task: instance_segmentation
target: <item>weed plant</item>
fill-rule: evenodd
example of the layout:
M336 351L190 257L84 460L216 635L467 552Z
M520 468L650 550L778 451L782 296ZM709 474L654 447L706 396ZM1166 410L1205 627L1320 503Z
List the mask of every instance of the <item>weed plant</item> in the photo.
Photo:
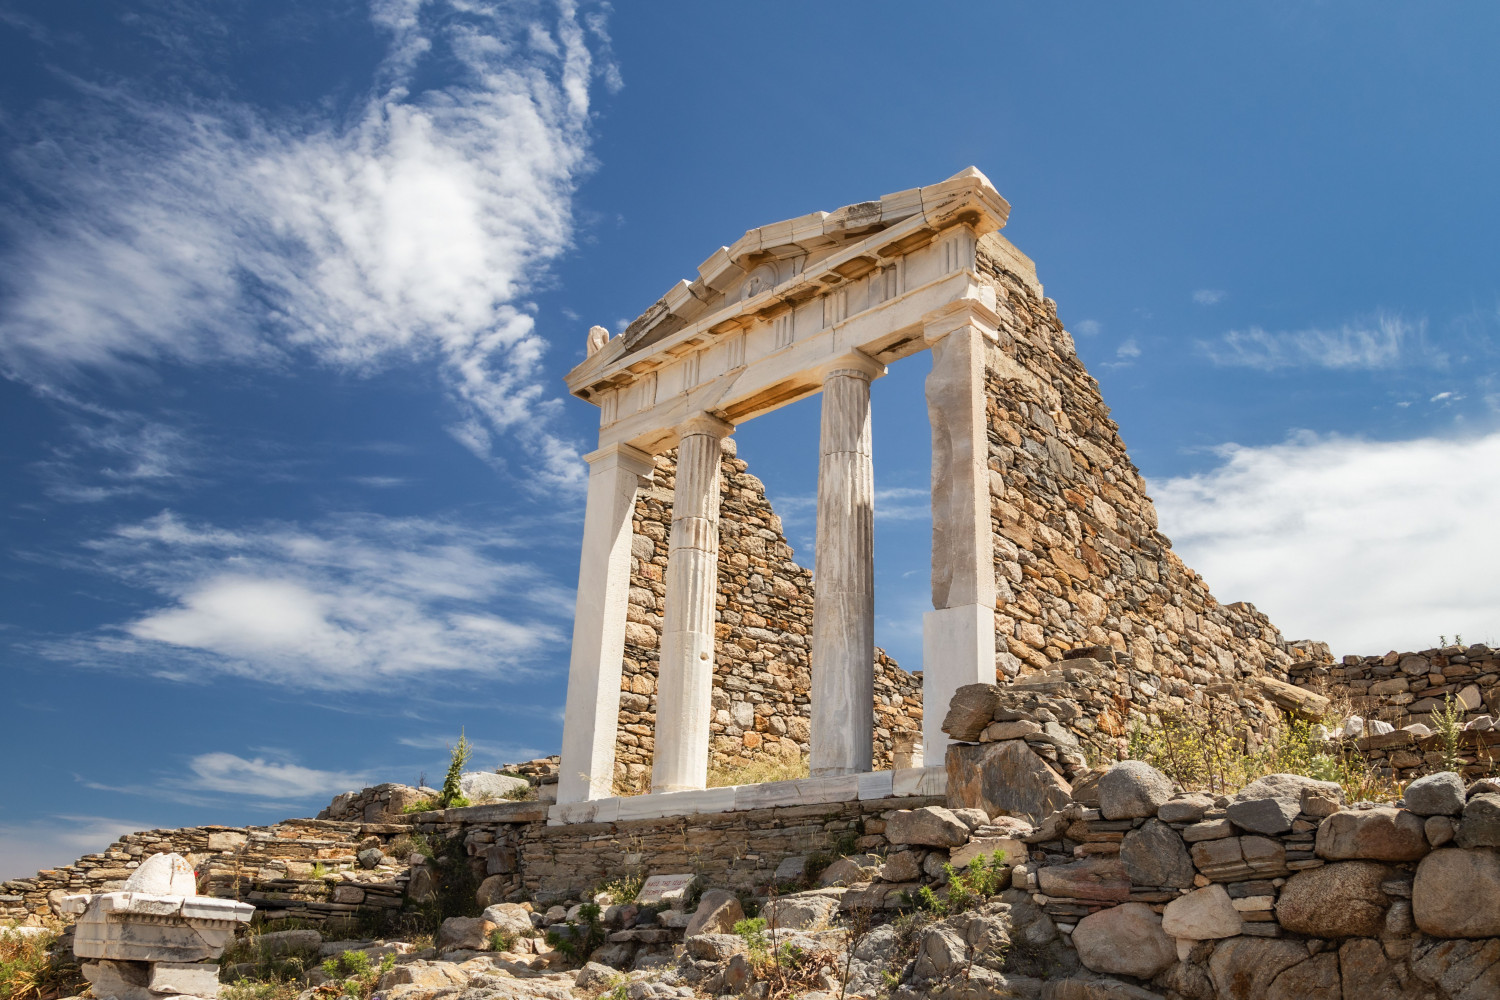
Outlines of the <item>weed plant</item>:
M79 993L85 986L80 970L67 951L56 947L59 934L50 928L48 934L23 936L0 933L0 1000L45 1000Z

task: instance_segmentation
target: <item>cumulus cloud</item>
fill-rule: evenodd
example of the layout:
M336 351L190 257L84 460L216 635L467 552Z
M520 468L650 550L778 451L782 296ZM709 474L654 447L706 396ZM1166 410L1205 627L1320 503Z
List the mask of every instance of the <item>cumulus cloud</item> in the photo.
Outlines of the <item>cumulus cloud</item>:
M573 596L535 566L509 558L517 542L501 531L433 518L384 518L371 515L341 515L307 527L273 522L232 531L162 513L146 521L123 526L90 544L99 567L161 598L158 608L94 634L40 643L38 651L57 660L148 669L168 679L199 680L214 674L229 674L300 689L356 689L382 687L419 677L427 684L444 676L518 676L560 645Z
M369 93L340 116L278 116L233 100L152 100L127 89L78 84L86 106L70 111L71 127L49 122L44 140L23 145L17 163L39 193L8 220L0 327L0 364L11 375L34 383L72 379L80 371L228 361L282 367L306 358L359 373L400 360L436 364L462 413L454 435L487 458L499 433L517 437L552 481L579 478L576 449L544 427L558 403L539 375L546 346L523 298L548 263L570 244L573 187L588 165L591 78L619 83L590 49L608 46L599 15L578 16L571 1L494 4L446 0L372 0L370 15L389 42ZM450 83L428 88L438 66Z
M1248 600L1270 615L1286 637L1328 640L1339 654L1431 647L1441 635L1461 634L1470 641L1495 641L1500 638L1500 580L1484 570L1500 547L1500 524L1493 516L1493 498L1500 489L1500 435L1459 440L1428 439L1382 442L1301 433L1281 444L1255 448L1227 445L1220 449L1221 465L1207 473L1152 482L1161 525L1186 563L1202 573L1221 601Z
M1199 342L1199 347L1215 364L1272 371L1293 368L1321 368L1339 370L1382 369L1408 363L1417 355L1429 362L1441 362L1442 356L1429 353L1425 341L1426 321L1409 321L1396 314L1381 313L1369 319L1344 324L1336 328L1312 328L1296 331L1269 332L1259 327L1230 331L1214 342Z

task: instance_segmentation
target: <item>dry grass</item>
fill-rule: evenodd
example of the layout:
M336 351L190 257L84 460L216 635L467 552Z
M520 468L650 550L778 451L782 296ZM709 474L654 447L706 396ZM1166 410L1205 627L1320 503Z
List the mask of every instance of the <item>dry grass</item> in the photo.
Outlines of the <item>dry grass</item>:
M77 994L85 985L78 967L68 953L54 954L53 948L58 936L55 929L44 935L24 937L0 934L0 1000L44 1000Z
M765 758L754 760L739 761L709 768L707 782L707 787L720 787L792 780L809 777L810 772L809 759L805 754L794 758Z

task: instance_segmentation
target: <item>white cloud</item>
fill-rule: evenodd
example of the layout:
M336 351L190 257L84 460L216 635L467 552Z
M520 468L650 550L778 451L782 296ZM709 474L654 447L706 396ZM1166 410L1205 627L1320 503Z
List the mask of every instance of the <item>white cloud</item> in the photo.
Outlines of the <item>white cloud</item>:
M159 828L161 824L143 821L83 815L57 815L22 824L0 824L0 881L34 875L42 869L71 864L84 854L101 852L124 834Z
M206 791L273 800L293 800L332 796L347 790L363 788L368 777L365 773L325 771L304 767L288 762L269 761L261 757L246 759L227 752L212 752L195 756L188 763L194 776L185 783L190 787Z
M1224 462L1210 473L1153 482L1162 531L1172 538L1182 559L1205 576L1220 601L1247 600L1266 612L1288 638L1324 639L1340 654L1429 648L1443 635L1461 634L1471 642L1500 638L1500 578L1484 570L1500 547L1500 522L1494 518L1494 498L1500 491L1500 433L1464 440L1423 439L1385 443L1301 434L1282 444L1254 448L1226 445L1219 451Z
M1411 322L1395 314L1380 313L1370 319L1348 323L1332 329L1313 328L1297 331L1269 332L1259 327L1227 332L1216 342L1200 342L1199 346L1216 365L1254 368L1266 371L1290 368L1367 369L1391 368L1410 361L1414 355L1423 356L1430 362L1441 363L1443 356L1429 353L1425 343L1426 321Z
M1223 290L1209 289L1200 289L1193 292L1192 299L1196 304L1208 306L1216 305L1224 299L1226 294Z
M1086 336L1095 336L1102 332L1103 328L1101 323L1092 319L1084 319L1073 325L1073 331Z
M516 676L560 645L573 596L535 567L506 558L517 542L499 531L434 519L342 515L309 527L275 523L234 531L185 522L169 511L143 522L124 526L91 544L99 567L165 600L162 606L115 627L88 635L42 643L38 650L55 659L145 670L170 679L197 680L221 672L300 689L362 689L419 679L429 684L446 676Z
M1142 351L1136 339L1132 337L1127 339L1118 346L1116 352L1116 357L1123 360L1135 359L1141 355Z
M44 197L8 221L10 249L0 261L7 301L0 316L0 366L33 384L70 379L83 369L115 371L164 362L286 365L306 356L346 370L364 371L399 360L436 362L463 414L461 440L488 457L497 433L517 436L551 480L578 480L577 450L543 426L558 404L538 369L546 347L523 298L544 267L571 241L571 196L588 164L589 83L600 72L572 2L494 5L455 0L372 0L371 19L389 35L388 50L369 95L339 116L294 118L227 101L151 102L126 89L78 84L86 105L39 130L46 140L23 145L18 163ZM455 81L438 89L423 89L438 67ZM590 17L596 47L608 46L600 19Z

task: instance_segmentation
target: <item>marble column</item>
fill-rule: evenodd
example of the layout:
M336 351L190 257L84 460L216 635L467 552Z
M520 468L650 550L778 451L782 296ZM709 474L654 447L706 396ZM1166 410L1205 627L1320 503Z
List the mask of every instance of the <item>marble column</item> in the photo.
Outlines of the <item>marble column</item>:
M996 681L995 614L996 594L988 467L984 330L971 322L954 328L927 331L934 366L925 384L932 435L932 610L923 617L923 737L925 762L941 766L949 739L940 729L954 692L963 685Z
M652 792L702 789L706 786L714 657L715 606L717 592L718 520L720 494L719 471L722 439L732 432L733 426L704 412L678 426L679 441L666 579L665 610L660 652Z
M633 511L640 479L651 475L654 466L651 456L629 445L617 444L586 455L590 468L565 713L558 792L559 804L612 795L629 584Z
M886 372L884 366L857 350L823 368L823 381L815 562L814 623L811 656L811 774L838 775L867 772L872 768L874 673L873 469L870 412L870 381Z

